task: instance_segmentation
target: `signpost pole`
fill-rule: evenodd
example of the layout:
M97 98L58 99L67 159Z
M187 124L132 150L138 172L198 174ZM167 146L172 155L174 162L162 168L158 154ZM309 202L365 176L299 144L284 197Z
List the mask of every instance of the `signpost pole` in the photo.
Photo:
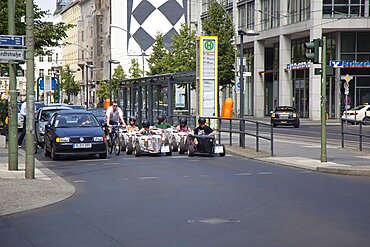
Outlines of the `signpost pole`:
M327 162L327 153L326 126L326 36L323 36L322 43L322 72L321 93L321 162Z
M9 116L8 149L8 160L9 164L8 169L11 170L18 170L18 145L17 141L18 133L18 128L17 105L16 76L14 62L10 60L9 63L9 104L8 112ZM8 0L8 32L11 36L15 34L15 0Z

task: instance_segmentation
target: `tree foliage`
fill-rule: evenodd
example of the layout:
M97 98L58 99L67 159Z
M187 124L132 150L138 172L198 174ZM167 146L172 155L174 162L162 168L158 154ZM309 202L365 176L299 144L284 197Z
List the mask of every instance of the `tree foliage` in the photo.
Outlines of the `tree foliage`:
M137 60L138 59L131 59L131 65L129 69L130 77L131 78L137 78L142 77L142 73L143 73L142 69L139 68L139 64Z
M122 66L120 65L118 65L116 69L115 67L114 73L112 76L112 86L113 98L118 98L118 89L119 81L127 78L127 76ZM100 98L105 99L110 98L110 81L100 81L99 83L99 87L97 90L97 96Z
M167 73L169 67L167 63L166 64L166 59L168 56L168 52L164 46L163 34L161 33L157 33L156 37L155 42L152 47L152 52L150 56L147 60L149 66L149 70L148 75L155 75Z
M34 4L34 21L35 27L34 31L35 35L35 55L42 55L49 54L50 51L43 48L48 47L56 47L60 45L59 41L67 37L66 31L74 25L67 25L63 23L54 24L50 22L44 22L40 20L50 13L47 12L40 9L37 4ZM26 16L26 0L17 0L16 2L15 17L16 35L26 35L26 23L21 22L21 17ZM8 6L7 1L3 0L4 1L0 1L0 35L4 35L8 34Z
M68 84L69 82L69 87L70 95L74 95L77 96L80 91L80 86L75 80L75 76L73 71L72 73L68 65L64 66L66 67L61 67L60 71L61 75L61 90L64 90L67 94L68 92Z
M219 84L221 87L225 87L229 85L234 83L235 75L235 49L233 43L234 36L235 32L233 24L231 19L226 12L223 7L223 3L218 3L214 0L210 0L208 15L206 19L202 22L202 28L206 35L214 36L218 36L218 74Z

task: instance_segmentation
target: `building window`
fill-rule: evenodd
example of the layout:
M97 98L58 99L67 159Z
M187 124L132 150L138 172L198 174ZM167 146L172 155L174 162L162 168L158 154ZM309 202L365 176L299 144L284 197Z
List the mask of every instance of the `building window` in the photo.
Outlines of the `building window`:
M43 62L44 61L44 57L43 56L39 56L39 62Z
M289 24L295 23L308 20L310 19L310 0L289 0L288 5L288 20Z
M240 28L244 29L246 25L246 5L243 5L239 7L239 21L238 19L239 28Z
M57 64L58 64L59 56L59 54L57 52L55 55L56 58L55 59Z
M85 52L82 48L81 53L81 60L84 61L85 57Z
M51 63L52 61L52 55L48 55L48 62Z
M84 31L81 31L81 41L84 41Z
M39 77L43 77L44 75L44 69L40 69L39 72Z
M365 15L365 0L340 0L342 1L334 0L323 0L323 17L330 18L338 18L347 16L350 17L364 17Z
M48 75L52 75L52 70L50 69L48 69Z
M247 3L247 29L255 29L255 16L254 12L255 14L254 7L254 1L252 1Z
M208 11L209 4L209 0L202 0L202 13L204 13Z
M275 28L279 26L280 24L280 0L261 0L261 19L262 29L267 30L265 29Z

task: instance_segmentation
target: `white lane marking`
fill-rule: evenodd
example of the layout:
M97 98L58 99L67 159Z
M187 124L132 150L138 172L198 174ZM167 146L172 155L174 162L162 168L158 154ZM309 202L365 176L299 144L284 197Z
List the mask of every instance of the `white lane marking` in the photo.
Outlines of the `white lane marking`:
M119 165L121 163L113 162L111 163L102 163L105 165Z
M172 156L169 158L174 159L180 159L189 158L186 156Z
M305 174L312 173L312 171L302 171L298 173L302 174Z
M141 158L139 158L124 158L124 160L137 160Z
M87 181L85 180L75 180L74 183L85 183Z
M245 176L252 175L252 173L241 173L237 174L234 175L238 176Z
M273 173L271 172L260 172L257 174L262 175L269 175Z
M157 179L160 177L140 177L137 179L142 180L146 180L153 179Z

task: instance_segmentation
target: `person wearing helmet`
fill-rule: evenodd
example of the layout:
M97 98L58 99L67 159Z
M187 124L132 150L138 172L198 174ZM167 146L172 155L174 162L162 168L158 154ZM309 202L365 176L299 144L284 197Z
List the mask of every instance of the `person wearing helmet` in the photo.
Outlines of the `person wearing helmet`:
M163 129L171 128L172 126L168 123L163 115L159 115L157 119L158 119L158 123L155 126L156 128Z
M212 136L215 135L215 131L210 127L206 125L206 119L202 117L201 116L198 120L198 126L193 130L194 134L199 135L208 135Z
M129 122L128 120L129 124L126 127L127 132L130 132L139 131L138 125L137 127L136 125L136 121L135 117L131 117L133 116L129 117Z
M140 134L146 135L150 133L150 124L148 120L143 120L142 123L142 127L139 131L139 135Z
M182 116L179 120L179 124L176 128L178 132L190 132L190 129L187 125L187 119L183 117Z

